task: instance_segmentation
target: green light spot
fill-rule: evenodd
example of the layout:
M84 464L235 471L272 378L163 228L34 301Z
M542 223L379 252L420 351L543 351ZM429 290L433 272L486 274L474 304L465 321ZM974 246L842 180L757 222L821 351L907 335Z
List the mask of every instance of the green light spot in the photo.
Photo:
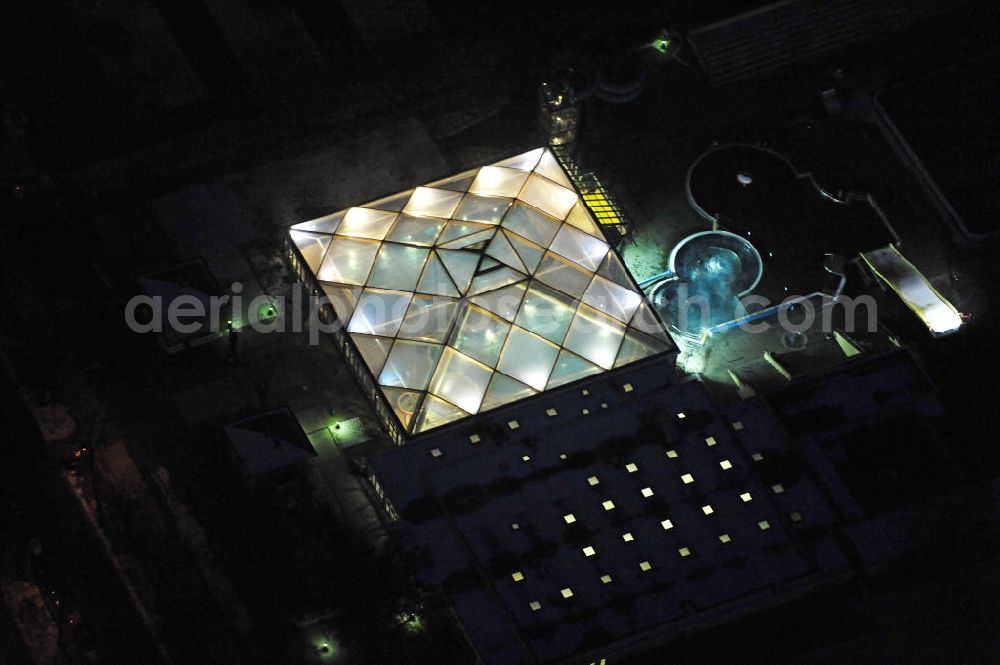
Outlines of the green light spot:
M278 313L277 309L273 303L266 303L257 307L256 316L258 321L262 323L268 323L272 321L277 317Z
M397 619L406 633L413 635L422 632L425 628L425 623L422 617L418 614L414 612L404 612L397 615Z

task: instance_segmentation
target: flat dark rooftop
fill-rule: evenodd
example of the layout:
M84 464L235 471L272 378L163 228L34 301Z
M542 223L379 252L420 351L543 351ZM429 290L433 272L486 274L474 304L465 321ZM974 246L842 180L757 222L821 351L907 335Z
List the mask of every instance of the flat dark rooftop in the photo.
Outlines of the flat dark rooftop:
M281 469L316 456L316 453L294 415L289 409L285 407L254 415L226 425L225 432L250 475L257 475Z
M806 461L790 442L776 416L761 399L718 410L697 381L675 383L666 361L652 361L628 372L581 383L383 454L375 462L376 474L401 517L400 527L431 555L426 581L443 584L474 642L488 663L555 662L584 651L601 658L599 647L673 633L696 621L762 603L792 588L804 588L847 572L849 555L830 533L845 513L864 515L837 476L824 462Z

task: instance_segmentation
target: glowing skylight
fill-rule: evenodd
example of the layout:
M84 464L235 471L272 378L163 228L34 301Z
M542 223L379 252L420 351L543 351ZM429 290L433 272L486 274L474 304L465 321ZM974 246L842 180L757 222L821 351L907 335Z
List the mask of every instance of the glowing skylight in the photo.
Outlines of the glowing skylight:
M336 313L406 434L415 434L605 371L674 349L660 323L554 157L547 149L539 149L454 177L293 226L288 232L304 263L330 299Z

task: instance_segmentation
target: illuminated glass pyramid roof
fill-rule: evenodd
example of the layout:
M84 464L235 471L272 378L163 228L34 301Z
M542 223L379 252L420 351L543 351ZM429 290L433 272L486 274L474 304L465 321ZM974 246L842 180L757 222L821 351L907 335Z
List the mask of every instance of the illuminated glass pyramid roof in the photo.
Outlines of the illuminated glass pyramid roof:
M550 151L539 149L450 178L291 227L290 236L309 268L333 303L333 307L406 432L414 434L610 369L673 349L661 324Z

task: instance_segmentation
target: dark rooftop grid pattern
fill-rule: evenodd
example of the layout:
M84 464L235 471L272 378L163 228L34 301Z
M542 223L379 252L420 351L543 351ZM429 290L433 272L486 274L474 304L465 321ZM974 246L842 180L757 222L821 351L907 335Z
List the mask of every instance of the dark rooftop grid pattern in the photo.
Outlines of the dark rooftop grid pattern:
M384 455L376 463L376 472L416 539L426 545L434 560L428 577L449 589L461 617L478 617L464 622L483 653L492 653L487 662L518 662L526 648L541 662L550 662L669 623L809 573L845 565L844 558L832 543L803 544L790 531L800 526L789 518L793 511L832 520L834 512L811 476L785 473L795 465L769 466L768 457L785 458L784 436L765 409L739 404L737 417L719 413L697 381L671 385L666 362L653 362L632 370L603 377L554 392Z

